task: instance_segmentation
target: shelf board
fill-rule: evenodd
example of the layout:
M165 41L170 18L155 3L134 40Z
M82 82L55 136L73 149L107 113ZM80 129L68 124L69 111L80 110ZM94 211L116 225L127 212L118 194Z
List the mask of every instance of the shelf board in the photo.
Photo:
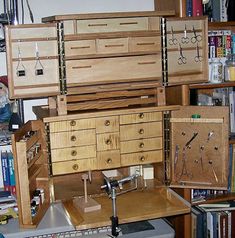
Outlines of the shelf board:
M189 85L189 89L207 89L220 88L235 87L235 81L230 81L232 82L215 83L207 83L197 84L193 84Z
M206 199L206 200L200 202L196 202L191 205L196 205L208 203L208 204L213 203L228 201L235 200L235 193L229 193L227 194L220 194L211 196L207 198Z

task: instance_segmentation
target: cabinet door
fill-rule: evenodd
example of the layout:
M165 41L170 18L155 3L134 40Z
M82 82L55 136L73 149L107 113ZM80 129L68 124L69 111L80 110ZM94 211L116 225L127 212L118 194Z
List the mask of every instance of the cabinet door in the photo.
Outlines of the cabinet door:
M229 122L228 118L229 112L227 107L218 107L186 106L177 111L172 111L170 122L171 131L170 140L171 141L170 150L171 177L172 185L177 186L210 188L211 189L227 189L228 175L228 153L229 149L228 140L228 130Z
M10 98L33 98L43 96L58 95L60 92L59 82L58 45L57 29L56 24L24 24L26 25L8 26L6 28L7 58Z

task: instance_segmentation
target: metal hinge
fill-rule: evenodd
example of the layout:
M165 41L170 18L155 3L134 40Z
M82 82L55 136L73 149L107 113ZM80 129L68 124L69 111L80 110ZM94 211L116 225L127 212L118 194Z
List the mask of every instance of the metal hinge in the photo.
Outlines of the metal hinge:
M47 145L48 157L48 170L49 170L48 172L49 176L52 176L52 168L51 155L51 151L50 138L50 134L49 123L47 123L45 124L46 138Z
M170 157L170 132L171 130L170 125L170 121L171 115L170 111L164 111L164 170L165 172L164 177L165 183L168 187L170 185L171 179L171 174Z
M161 18L161 41L162 59L162 84L163 86L167 86L168 84L168 63L167 46L167 33L166 20L165 18Z

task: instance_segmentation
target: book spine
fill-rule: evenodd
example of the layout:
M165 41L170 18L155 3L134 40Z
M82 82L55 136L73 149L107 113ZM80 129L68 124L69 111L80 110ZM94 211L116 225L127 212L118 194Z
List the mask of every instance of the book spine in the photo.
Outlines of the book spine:
M10 189L13 195L14 194L15 196L16 192L16 185L15 176L14 161L12 152L8 152L7 157L8 157L9 169L10 185Z
M10 191L10 184L9 169L7 156L7 152L1 152L2 169L3 176L4 190L6 191Z
M212 3L212 17L213 21L217 21L216 22L220 21L220 0L213 0Z
M202 0L192 0L192 8L193 14L191 15L196 16L202 16L203 14L203 9Z
M192 0L186 0L186 16L191 17L192 15Z
M232 54L235 54L235 33L233 33L231 37L231 42Z
M213 35L209 36L209 58L214 58L216 56L215 51L215 37L216 36Z
M227 22L228 21L227 10L226 1L228 0L221 0L220 7L220 21L223 22Z
M223 57L223 51L224 53L223 48L223 44L222 40L223 36L221 35L217 35L215 40L216 46L216 57L220 58Z

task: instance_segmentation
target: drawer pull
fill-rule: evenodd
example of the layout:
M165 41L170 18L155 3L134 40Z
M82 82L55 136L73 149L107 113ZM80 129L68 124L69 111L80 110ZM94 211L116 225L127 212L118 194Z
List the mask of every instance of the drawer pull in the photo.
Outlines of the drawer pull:
M106 125L104 126L109 126L110 125L110 121L108 120L106 120L104 124Z
M107 26L109 24L103 23L104 24L100 23L101 24L96 23L98 24L88 24L89 27L94 27Z
M76 125L76 121L74 120L73 119L70 123L70 126L75 126Z
M139 144L139 148L144 148L144 143L143 142Z
M140 119L143 119L144 117L144 113L140 113L139 116Z
M122 25L137 25L139 23L137 22L122 22L118 24Z
M72 156L76 156L77 155L77 151L75 150L74 149L71 153Z
M71 141L76 141L76 136L71 136Z
M144 162L145 161L145 157L143 156L141 156L140 159L141 162Z
M104 142L108 145L110 145L112 141L109 139L108 139Z
M90 65L86 65L88 66L75 66L71 68L73 69L83 69L92 68L92 66Z
M79 167L78 164L75 164L72 166L73 170L78 170Z
M144 43L137 43L138 46L146 46L155 45L155 43L153 42L146 43L148 42Z
M156 64L156 61L149 61L147 62L138 62L138 65L143 65L152 64Z
M89 49L91 47L89 46L78 46L80 47L76 46L78 47L70 47L71 50L82 49Z
M139 132L139 134L144 134L144 129L140 129Z
M111 47L124 47L124 44L118 44L114 45L115 44L111 45L105 45L105 47L108 47L106 48Z
M112 163L112 159L110 158L109 158L106 160L107 164L111 164Z

